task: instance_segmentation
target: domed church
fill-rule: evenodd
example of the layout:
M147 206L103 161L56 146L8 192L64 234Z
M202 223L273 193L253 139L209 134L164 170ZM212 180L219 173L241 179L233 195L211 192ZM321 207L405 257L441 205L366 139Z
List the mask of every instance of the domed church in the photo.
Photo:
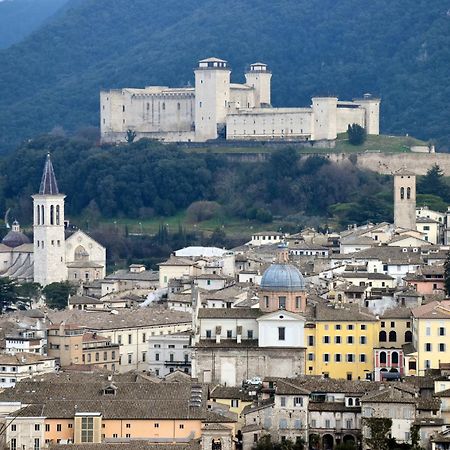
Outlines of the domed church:
M33 196L33 244L20 230L19 224L15 221L12 226L12 230L7 234L0 245L0 276L13 278L22 281L34 281L44 286L53 282L58 282L67 280L78 283L104 278L106 271L106 249L100 244L82 231L78 230L66 239L64 216L64 203L65 195L60 193L49 153L46 160L41 182L39 192Z
M260 309L265 312L272 312L278 310L284 310L296 313L304 313L306 309L306 295L305 282L302 274L297 268L289 263L289 257L287 248L281 247L278 256L278 261L270 266L264 273L260 285Z

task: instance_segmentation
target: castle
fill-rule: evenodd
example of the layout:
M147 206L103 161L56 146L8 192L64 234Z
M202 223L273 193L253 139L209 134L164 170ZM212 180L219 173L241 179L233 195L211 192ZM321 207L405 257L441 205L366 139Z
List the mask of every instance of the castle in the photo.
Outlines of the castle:
M8 277L22 281L33 281L44 286L51 283L69 280L74 283L88 282L103 278L106 274L106 249L100 244L82 231L78 230L66 238L64 214L64 203L65 195L60 193L50 156L48 155L46 161L40 186L39 192L33 196L33 226L34 236L33 243L21 232L19 224L14 222L12 229L5 237L0 245L0 277Z
M336 139L338 133L345 132L349 124L355 123L365 128L368 134L379 134L379 117L380 99L367 94L361 99L350 101L339 101L337 97L313 97L311 107L275 108L271 106L271 73L266 64L260 63L251 64L245 74L246 84L230 83L231 70L227 61L216 58L200 60L195 71L195 87L179 88L170 88L162 86L151 86L140 89L128 88L100 91L100 116L101 140L105 143L125 142L128 132L137 138L150 138L170 142L204 142L221 138L232 141L246 141L250 140L265 141L330 141Z

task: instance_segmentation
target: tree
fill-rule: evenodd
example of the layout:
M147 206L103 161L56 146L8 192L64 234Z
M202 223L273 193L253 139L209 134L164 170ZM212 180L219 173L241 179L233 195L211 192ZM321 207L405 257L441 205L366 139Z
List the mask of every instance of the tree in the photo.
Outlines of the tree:
M46 299L46 304L51 308L59 309L61 310L67 307L68 300L69 296L76 293L76 287L66 280L65 282L55 282L48 285L43 289L43 293Z
M2 314L7 307L16 302L17 298L17 285L15 281L9 278L5 277L6 278L0 277L0 314Z
M388 450L390 442L388 436L387 436L391 429L392 425L392 419L386 418L364 418L364 424L369 430L369 438L365 438L367 445L372 450Z
M366 130L362 127L360 125L353 123L355 124L349 125L347 130L349 143L355 146L361 145L366 141L367 135Z
M127 143L132 144L136 137L136 132L134 130L128 129L126 133L126 137L125 138Z
M285 439L280 442L272 442L270 434L267 434L262 436L253 448L255 450L302 450L305 445L305 441L301 436L294 442L289 439Z
M444 265L444 286L446 294L448 297L450 294L450 252L448 252L447 255Z
M450 200L449 192L449 188L447 184L444 179L444 174L442 170L438 164L434 164L427 172L426 175L420 178L418 184L418 191L422 194L429 194L434 195L440 197L445 200Z
M17 286L16 291L18 299L31 304L31 302L39 297L41 290L39 283L29 282L24 282Z

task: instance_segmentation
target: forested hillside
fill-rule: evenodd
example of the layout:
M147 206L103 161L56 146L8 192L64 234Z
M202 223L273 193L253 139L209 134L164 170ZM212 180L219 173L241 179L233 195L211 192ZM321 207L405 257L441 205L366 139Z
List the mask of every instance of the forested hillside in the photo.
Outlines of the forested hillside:
M0 2L0 49L8 47L20 41L40 26L47 19L60 9L68 0L5 0Z
M273 104L278 105L307 105L312 95L333 93L343 98L351 98L369 92L382 97L382 131L386 133L409 134L425 139L438 139L442 146L448 146L450 106L449 62L450 58L450 8L440 0L406 0L398 3L387 0L238 0L132 0L78 0L70 3L65 12L20 44L0 53L0 149L11 148L16 141L59 126L71 131L81 126L98 124L98 93L101 88L158 84L181 86L193 81L192 69L198 59L213 55L230 60L235 80L242 81L245 65L258 60L266 61L273 71Z

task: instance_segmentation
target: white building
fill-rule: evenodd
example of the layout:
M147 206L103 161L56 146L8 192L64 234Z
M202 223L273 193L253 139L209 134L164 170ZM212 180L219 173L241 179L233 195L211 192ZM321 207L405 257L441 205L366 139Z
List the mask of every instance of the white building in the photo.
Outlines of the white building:
M157 376L163 378L170 373L180 370L187 374L191 374L191 358L190 339L190 332L184 332L161 336L150 336L148 339L148 370Z
M13 355L4 353L0 355L0 388L5 388L14 387L16 383L24 379L37 375L54 372L56 369L56 359L51 357L43 356L38 354L26 353L21 353Z
M283 140L304 141L335 140L339 132L345 132L349 124L357 123L365 128L368 134L379 134L379 112L380 100L367 94L362 99L346 102L340 101L335 97L314 97L311 106L299 108L271 108L271 73L266 64L259 62L251 65L245 74L246 84L231 83L231 70L227 61L216 58L200 60L195 71L195 88L169 88L165 86L151 86L140 89L128 88L100 91L100 122L102 142L122 142L126 140L128 130L135 133L137 139L145 137L167 141L202 142L221 137L230 140Z

